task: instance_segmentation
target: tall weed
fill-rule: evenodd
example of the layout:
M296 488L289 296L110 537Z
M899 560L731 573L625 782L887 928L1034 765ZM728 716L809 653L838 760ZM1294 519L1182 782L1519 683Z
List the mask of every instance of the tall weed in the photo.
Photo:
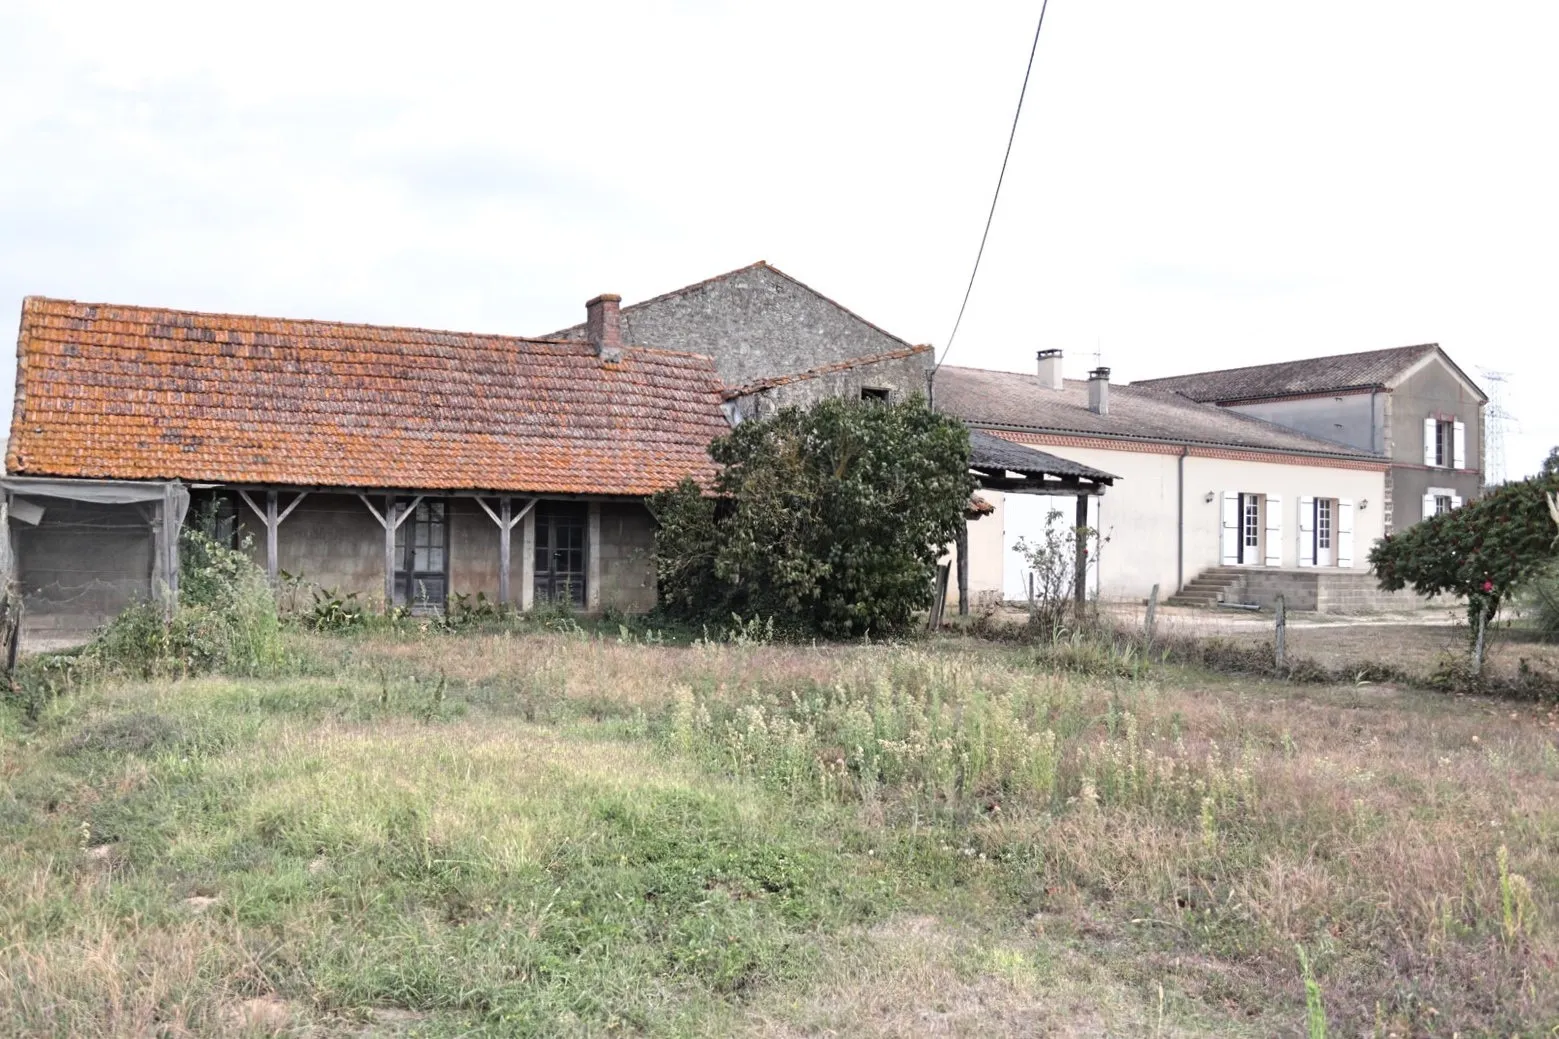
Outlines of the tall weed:
M86 652L101 667L146 676L216 671L253 676L274 671L286 657L274 594L263 572L244 549L222 544L198 523L186 527L180 534L180 576L177 602L170 612L158 601L135 604L109 623Z

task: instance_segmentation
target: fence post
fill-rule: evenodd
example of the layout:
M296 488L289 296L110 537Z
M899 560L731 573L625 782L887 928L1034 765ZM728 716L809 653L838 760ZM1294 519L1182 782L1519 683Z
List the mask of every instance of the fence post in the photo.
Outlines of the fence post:
M1486 624L1488 608L1485 602L1480 608L1478 616L1478 623L1472 663L1472 673L1475 679L1481 677L1481 673L1484 662L1485 650Z
M1278 594L1276 601L1275 644L1275 666L1281 672L1286 667L1286 601L1284 595Z
M1156 613L1160 588L1160 584L1156 583L1152 586L1147 605L1145 620L1145 632L1146 638L1150 643L1155 635Z

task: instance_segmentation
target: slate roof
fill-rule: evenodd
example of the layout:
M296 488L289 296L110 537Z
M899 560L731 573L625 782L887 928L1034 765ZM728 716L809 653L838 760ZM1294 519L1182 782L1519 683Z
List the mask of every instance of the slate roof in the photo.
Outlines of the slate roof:
M1111 384L1107 416L1089 410L1087 382L1067 379L1062 390L1051 389L1035 375L944 366L934 380L935 407L978 427L1031 431L1083 437L1160 442L1380 461L1384 457L1364 453L1347 445L1314 438L1274 424L1138 384Z
M316 486L644 495L688 477L706 481L715 469L706 447L727 430L714 363L700 355L627 347L619 364L604 364L588 343L120 306L30 297L23 304L18 350L18 382L6 468L17 474Z
M1427 355L1442 352L1436 343L1338 355L1137 381L1130 385L1178 393L1201 402L1226 402L1387 387L1395 377ZM1446 358L1447 363L1465 378L1465 374Z
M971 463L976 468L1000 469L1038 478L1043 476L1073 477L1109 484L1117 477L1085 465L975 429L970 429Z

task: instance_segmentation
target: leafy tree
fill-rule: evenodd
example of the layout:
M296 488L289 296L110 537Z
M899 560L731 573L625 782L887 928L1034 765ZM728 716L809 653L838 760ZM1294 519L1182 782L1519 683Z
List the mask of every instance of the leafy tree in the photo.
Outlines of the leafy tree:
M1559 446L1555 446L1551 450L1541 467L1540 472L1540 476L1549 477L1559 475Z
M1554 561L1556 548L1551 495L1559 490L1559 473L1503 485L1479 499L1450 512L1435 516L1377 543L1369 557L1383 590L1397 590L1410 585L1421 595L1458 594L1467 596L1469 620L1474 623L1484 610L1491 618L1508 596Z
M653 497L649 504L657 520L656 563L661 600L665 609L691 619L726 621L733 616L774 618L781 628L840 637L901 629L929 603L939 548L956 538L972 488L968 432L961 423L931 410L921 396L894 404L828 399L808 409L786 408L768 419L747 421L711 445L710 454L721 466L710 498L690 481Z

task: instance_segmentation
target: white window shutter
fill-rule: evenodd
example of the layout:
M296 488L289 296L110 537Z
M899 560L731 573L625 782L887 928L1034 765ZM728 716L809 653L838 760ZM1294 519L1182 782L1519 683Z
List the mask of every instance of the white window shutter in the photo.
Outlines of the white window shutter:
M1422 502L1422 518L1427 520L1437 514L1437 508L1436 495L1432 493L1424 495Z
M1315 511L1315 499L1311 496L1300 496L1299 501L1298 524L1298 566L1303 567L1315 566L1315 533L1314 529Z
M1463 422L1458 421L1453 423L1453 468L1461 470L1466 469L1466 428Z
M1235 565L1239 559L1238 541L1239 533L1239 494L1235 492L1223 492L1222 500L1221 561L1223 565Z
M1452 509L1460 508L1463 503L1463 499L1460 496L1452 495L1451 498L1451 505Z
M1281 510L1282 500L1280 496L1268 495L1265 504L1265 565L1272 567L1281 566L1283 557L1282 544L1282 517Z
M1354 564L1354 505L1351 499L1341 499L1338 504L1336 539L1337 551L1337 566L1350 569Z
M1424 434L1424 465L1429 466L1436 466L1438 462L1436 447L1437 432L1435 419L1431 417L1425 419L1423 424Z

